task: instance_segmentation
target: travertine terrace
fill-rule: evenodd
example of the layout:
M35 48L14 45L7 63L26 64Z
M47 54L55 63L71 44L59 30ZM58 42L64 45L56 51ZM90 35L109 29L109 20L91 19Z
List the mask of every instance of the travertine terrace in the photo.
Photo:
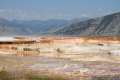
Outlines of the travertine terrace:
M107 36L101 37L95 36L97 37L33 37L35 38L27 37L14 37L13 40L4 41L0 41L0 46L1 52L15 55L36 55L43 56L56 57L73 58L73 60L76 55L94 55L110 55L115 56L115 55L119 56L120 54L119 48L120 46L120 38L118 37L109 37ZM79 59L79 58L80 57L76 58ZM5 52L6 51L8 52Z
M64 74L69 76L72 77L73 80L78 80L82 78L80 77L91 77L95 76L112 75L119 75L120 73L120 68L119 70L120 64L120 38L118 37L96 37L54 37L49 36L45 37L15 37L11 39L13 40L6 40L0 41L0 51L1 63L5 62L6 63L0 65L3 66L7 68L8 69L12 68L17 69L21 68L27 70L43 71L47 72L45 71L53 72L57 74ZM7 66L12 66L10 67Z

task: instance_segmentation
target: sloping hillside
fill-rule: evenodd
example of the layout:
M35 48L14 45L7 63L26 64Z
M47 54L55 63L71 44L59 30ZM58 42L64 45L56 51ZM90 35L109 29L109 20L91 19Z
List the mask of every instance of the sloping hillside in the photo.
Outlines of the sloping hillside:
M117 36L120 35L120 12L118 13L116 13L101 17L95 18L80 22L74 23L69 26L67 26L55 32L55 34L60 35L75 35L79 36L77 35L81 36L96 35L98 35L103 36L101 35L108 36L112 36L110 35L115 36L113 35Z

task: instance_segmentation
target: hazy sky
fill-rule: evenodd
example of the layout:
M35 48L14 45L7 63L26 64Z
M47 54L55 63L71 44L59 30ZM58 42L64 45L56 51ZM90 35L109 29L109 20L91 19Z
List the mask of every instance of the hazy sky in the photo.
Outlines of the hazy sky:
M0 17L4 18L13 19L27 19L25 20L34 19L38 19L42 20L49 19L69 19L85 17L93 17L100 16L120 11L120 0L0 0Z

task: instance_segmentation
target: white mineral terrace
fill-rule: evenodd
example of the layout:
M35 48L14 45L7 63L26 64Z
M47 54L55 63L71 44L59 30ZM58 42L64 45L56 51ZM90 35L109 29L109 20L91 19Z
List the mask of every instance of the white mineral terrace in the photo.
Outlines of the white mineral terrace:
M9 41L13 41L18 40L13 37L0 37L0 42Z

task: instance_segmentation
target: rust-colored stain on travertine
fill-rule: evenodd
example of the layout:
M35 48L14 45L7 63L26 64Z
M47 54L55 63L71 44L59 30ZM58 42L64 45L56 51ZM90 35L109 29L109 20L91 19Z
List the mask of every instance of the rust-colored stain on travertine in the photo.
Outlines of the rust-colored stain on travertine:
M114 37L110 36L112 37L108 36L98 36L94 37L50 37L38 38L38 40L37 41L41 43L70 43L68 44L75 43L96 43L94 44L103 43L120 43L120 37Z
M34 54L43 52L41 53L54 53L59 52L57 53L62 52L62 53L64 52L79 53L85 51L89 51L88 46L84 47L81 47L81 45L85 44L99 45L97 46L96 47L103 46L104 49L104 44L119 44L120 42L120 37L101 36L89 37L60 37L51 36L47 37L31 37L33 38L27 37L15 37L14 36L15 40L9 41L10 40L6 41L0 41L0 51L8 51L9 54L10 51L14 51L10 53L17 54L23 54L28 55L33 53ZM97 50L99 51L98 47ZM107 51L106 49L103 50ZM95 47L93 48L96 49ZM90 49L93 51L91 48ZM90 46L92 45L88 45ZM113 50L112 52L114 52Z

